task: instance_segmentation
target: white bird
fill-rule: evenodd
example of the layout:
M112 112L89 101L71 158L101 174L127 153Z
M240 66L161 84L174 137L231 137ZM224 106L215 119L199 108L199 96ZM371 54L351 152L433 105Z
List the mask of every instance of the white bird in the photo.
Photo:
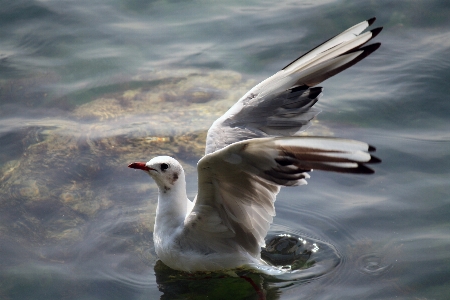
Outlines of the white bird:
M159 189L158 202L153 236L155 249L160 260L171 268L188 272L225 270L245 266L269 272L270 268L260 257L261 247L265 246L265 238L275 214L274 202L281 186L292 186L306 184L307 172L313 169L350 173L374 173L365 163L380 162L366 151L375 150L366 143L352 140L324 137L301 137L296 135L308 127L309 121L321 111L312 107L321 95L322 88L314 86L360 61L378 48L379 43L361 47L378 34L382 28L361 33L376 20L372 18L350 28L300 57L272 76L257 85L248 92L211 126L207 135L205 156L198 161L198 194L192 203L186 195L185 173L180 163L170 156L156 157L147 162L137 162L130 164L130 168L143 170L153 178Z

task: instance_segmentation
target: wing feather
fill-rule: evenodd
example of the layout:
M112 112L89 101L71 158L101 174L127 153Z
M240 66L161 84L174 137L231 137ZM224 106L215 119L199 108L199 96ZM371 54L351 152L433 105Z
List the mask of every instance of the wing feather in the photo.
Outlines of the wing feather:
M376 50L381 44L364 45L381 31L381 27L362 34L362 32L376 20L373 18L356 25L315 48L292 62L275 74L254 87L248 92L220 118L215 121L208 132L206 147L206 155L198 163L198 180L199 192L192 211L185 221L184 233L193 243L197 237L202 237L203 252L244 251L255 257L260 256L260 247L264 245L264 239L275 214L274 203L280 187L306 184L309 177L307 172L313 169L345 173L359 173L368 174L374 171L365 165L380 161L369 154L374 148L365 143L351 140L320 137L297 137L298 132L305 130L309 126L310 121L321 111L313 107L322 93L322 87L313 87L360 61Z
M365 164L380 161L373 158L367 151L372 149L368 144L352 140L320 137L278 137L252 139L235 143L202 158L198 163L199 185L199 191L194 208L186 223L191 230L203 230L202 234L191 233L195 236L205 236L204 232L208 232L212 238L214 245L209 245L210 249L216 250L233 245L249 253L255 257L259 257L260 247L264 245L264 239L275 214L274 203L280 186L287 186L305 184L309 176L306 172L313 169L349 173L368 173L372 172ZM203 221L201 225L194 228L190 226L191 222L198 222L199 215ZM218 226L219 229L209 228L207 226ZM223 234L226 227L227 234Z
M282 136L294 136L308 128L312 119L321 111L313 107L321 95L322 88L314 86L348 68L365 58L380 47L379 43L361 47L377 35L383 28L379 28L363 33L362 32L375 21L375 17L354 26L322 44L295 60L278 72L257 85L248 92L220 118L214 122L208 132L206 144L206 154L211 153L233 143L254 138Z
M372 25L376 18L372 18L362 22L355 25L325 42L309 51L292 62L283 68L283 70L288 68L297 68L293 65L303 62L301 61L307 61L314 57L320 53L325 51L353 38L361 33L365 29L369 26Z

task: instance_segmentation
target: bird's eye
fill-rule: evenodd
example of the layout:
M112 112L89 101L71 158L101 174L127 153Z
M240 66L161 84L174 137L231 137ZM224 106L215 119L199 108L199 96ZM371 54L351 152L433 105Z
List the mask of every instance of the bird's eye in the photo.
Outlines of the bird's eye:
M164 171L169 168L169 165L165 163L162 163L160 167L162 172L163 171Z

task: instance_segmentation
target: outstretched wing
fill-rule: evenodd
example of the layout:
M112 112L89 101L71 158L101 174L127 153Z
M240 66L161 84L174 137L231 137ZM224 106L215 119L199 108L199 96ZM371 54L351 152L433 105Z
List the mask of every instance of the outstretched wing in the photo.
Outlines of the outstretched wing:
M321 110L312 107L318 100L321 94L322 88L314 86L355 64L376 50L381 45L378 43L362 47L366 43L377 35L383 28L378 28L361 34L362 31L374 22L375 17L354 26L317 47L292 62L275 74L254 87L248 92L220 118L216 120L209 130L206 143L206 154L211 153L233 143L252 138L275 136L293 136L307 128L310 122Z
M321 137L280 137L276 138L260 138L247 140L235 143L202 158L198 164L198 193L194 208L185 221L185 234L191 237L202 237L202 244L206 246L205 252L221 252L231 247L239 247L257 258L260 252L260 247L264 245L264 239L275 214L274 203L280 186L288 186L306 184L306 179L310 177L306 172L312 169L351 173L370 173L374 172L363 164L379 161L367 152L373 150L368 144L352 140Z

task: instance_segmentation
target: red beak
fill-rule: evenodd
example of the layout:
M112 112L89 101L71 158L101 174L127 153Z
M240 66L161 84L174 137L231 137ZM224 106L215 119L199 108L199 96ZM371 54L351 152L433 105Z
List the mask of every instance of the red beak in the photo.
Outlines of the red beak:
M145 162L135 162L128 165L129 168L138 169L145 171L154 170L151 168L147 167Z

